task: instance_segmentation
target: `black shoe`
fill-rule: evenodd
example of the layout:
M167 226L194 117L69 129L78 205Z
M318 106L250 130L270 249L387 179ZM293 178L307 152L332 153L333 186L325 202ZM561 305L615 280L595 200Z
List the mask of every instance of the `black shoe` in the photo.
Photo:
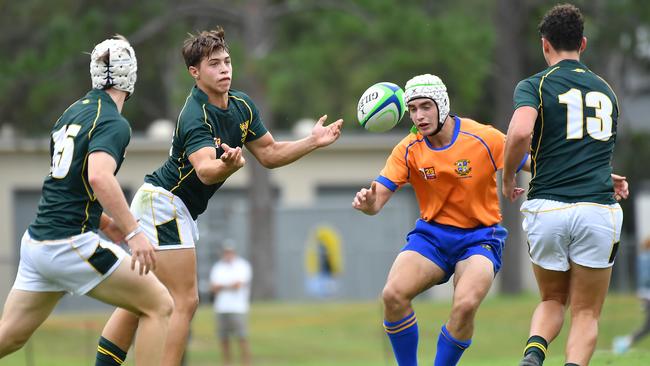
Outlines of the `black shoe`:
M540 361L538 357L532 353L530 353L525 356L524 357L519 364L519 366L542 366L542 361Z

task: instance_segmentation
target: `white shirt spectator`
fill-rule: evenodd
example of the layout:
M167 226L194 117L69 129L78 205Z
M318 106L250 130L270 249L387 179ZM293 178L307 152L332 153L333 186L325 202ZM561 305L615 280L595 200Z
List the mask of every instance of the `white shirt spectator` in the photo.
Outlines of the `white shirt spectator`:
M252 277L252 270L248 261L238 256L233 258L229 261L224 259L219 260L212 268L210 276L210 281L212 285L221 287L217 293L214 300L214 311L217 313L247 313L249 309L250 288L250 284ZM241 286L235 286L238 282Z

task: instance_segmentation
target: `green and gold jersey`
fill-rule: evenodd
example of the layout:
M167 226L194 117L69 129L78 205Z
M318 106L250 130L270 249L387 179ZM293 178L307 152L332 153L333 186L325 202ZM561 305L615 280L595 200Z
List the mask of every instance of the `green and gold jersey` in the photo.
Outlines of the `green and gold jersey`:
M130 140L131 130L129 123L119 112L112 98L103 90L94 89L69 107L56 122L52 130L50 143L51 165L49 174L44 181L36 218L28 228L30 235L37 240L52 240L65 238L90 231L98 231L99 221L103 209L97 200L88 181L88 157L92 152L101 151L108 153L116 160L118 171L124 158L126 148Z
M592 202L604 204L616 203L613 197L613 186L610 175L612 171L611 162L615 143L619 108L615 94L606 81L591 71L583 64L574 60L564 60L539 73L519 82L514 93L514 109L524 106L536 108L538 112L531 143L531 169L532 177L528 194L529 199L541 198L565 202Z
M206 185L201 182L189 160L191 154L204 147L212 147L216 149L216 157L220 157L224 150L219 147L223 142L231 147L242 147L245 143L263 136L267 131L252 100L244 93L230 89L229 94L228 109L221 109L209 103L207 94L194 85L180 113L172 141L170 156L160 168L145 177L144 181L166 189L180 198L186 206L194 219L204 212L210 199L223 182L212 185Z

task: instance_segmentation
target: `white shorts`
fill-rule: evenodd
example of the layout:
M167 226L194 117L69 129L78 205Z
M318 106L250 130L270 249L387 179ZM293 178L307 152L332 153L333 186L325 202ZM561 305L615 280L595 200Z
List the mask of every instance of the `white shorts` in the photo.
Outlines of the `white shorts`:
M77 235L66 239L38 241L31 238L26 230L21 241L21 249L19 266L17 276L12 288L34 292L66 292L77 295L83 295L94 288L112 273L127 255L123 249L113 243L101 239L97 233L91 232Z
M523 228L527 233L530 257L532 262L548 270L561 271L567 271L570 267L570 261L586 267L595 268L607 268L613 265L621 234L623 214L619 204L606 205L586 202L574 203L567 203L543 199L532 199L524 202L521 207L521 211L524 215Z
M195 242L199 240L198 226L191 216L187 208L180 198L163 188L155 186L149 183L144 183L137 191L132 201L130 209L137 220L151 243L155 246L156 250L195 248Z

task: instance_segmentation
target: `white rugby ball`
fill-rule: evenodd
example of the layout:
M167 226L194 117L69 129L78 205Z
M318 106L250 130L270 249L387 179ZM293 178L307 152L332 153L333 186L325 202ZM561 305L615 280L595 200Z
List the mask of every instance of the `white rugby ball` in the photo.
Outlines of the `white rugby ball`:
M389 130L395 126L403 116L405 112L405 106L403 98L404 91L398 85L388 82L381 82L373 85L366 90L361 97L358 103L357 112L357 117L360 124L367 130L373 132L384 132Z

